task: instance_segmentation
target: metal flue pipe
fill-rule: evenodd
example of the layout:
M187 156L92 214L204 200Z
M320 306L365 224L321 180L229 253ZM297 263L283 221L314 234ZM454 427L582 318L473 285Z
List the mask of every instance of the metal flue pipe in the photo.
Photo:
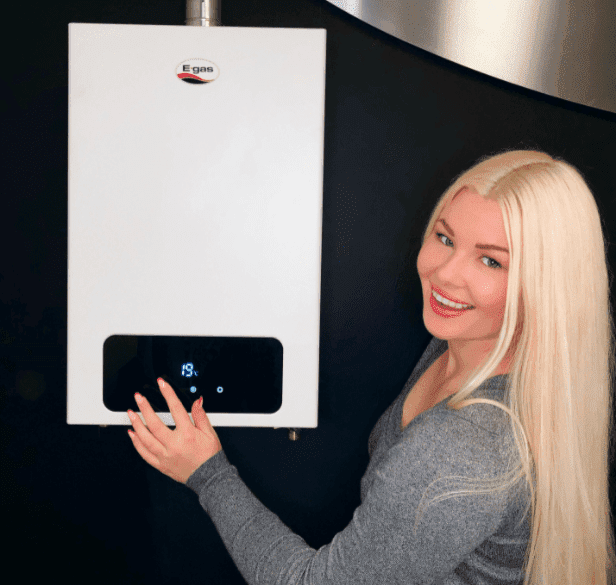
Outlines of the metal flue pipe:
M185 24L189 26L222 26L220 19L220 0L187 0L186 9L186 19Z

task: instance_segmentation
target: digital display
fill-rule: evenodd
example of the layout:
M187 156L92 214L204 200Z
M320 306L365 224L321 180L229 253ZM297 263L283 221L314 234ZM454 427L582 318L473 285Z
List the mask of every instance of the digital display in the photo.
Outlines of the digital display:
M106 340L103 347L103 402L109 410L118 412L136 408L134 396L136 391L145 396L155 412L169 412L168 406L158 387L157 378L162 378L170 384L189 413L194 401L203 396L203 409L209 413L253 413L272 414L280 408L282 401L283 346L276 338L112 335Z

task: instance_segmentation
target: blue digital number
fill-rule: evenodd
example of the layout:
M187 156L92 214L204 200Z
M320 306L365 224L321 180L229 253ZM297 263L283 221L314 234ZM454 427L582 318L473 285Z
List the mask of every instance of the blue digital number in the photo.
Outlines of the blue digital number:
M193 363L189 362L182 365L182 376L190 378L194 375L194 376L198 376L198 371L194 370L194 366Z

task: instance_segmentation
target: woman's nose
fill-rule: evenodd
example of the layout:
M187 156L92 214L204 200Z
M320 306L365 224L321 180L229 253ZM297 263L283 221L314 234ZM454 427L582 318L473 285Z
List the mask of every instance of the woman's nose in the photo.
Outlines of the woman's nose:
M461 257L453 253L452 255L440 262L437 267L436 271L443 281L447 281L460 287L464 281L465 266L464 261Z

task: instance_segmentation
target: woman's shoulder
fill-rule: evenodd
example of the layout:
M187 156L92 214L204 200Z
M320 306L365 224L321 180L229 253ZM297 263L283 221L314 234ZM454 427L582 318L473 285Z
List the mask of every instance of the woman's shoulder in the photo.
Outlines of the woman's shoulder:
M511 446L512 432L509 414L495 403L505 406L504 398L506 374L488 379L470 395L469 399L478 398L490 400L490 403L475 403L456 409L448 406L450 397L418 416L417 418L404 434L400 443L405 448L411 448L422 457L428 457L437 452L448 458L469 457L480 462L486 459L500 458L503 454L503 449Z

